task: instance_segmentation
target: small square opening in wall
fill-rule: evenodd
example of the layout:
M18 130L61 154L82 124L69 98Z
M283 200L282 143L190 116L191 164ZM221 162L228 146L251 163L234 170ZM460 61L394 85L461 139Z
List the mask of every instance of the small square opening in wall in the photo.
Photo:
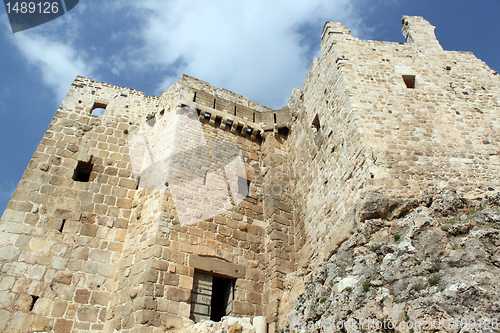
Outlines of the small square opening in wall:
M407 88L413 89L416 88L416 76L414 75L402 75L404 82Z
M97 102L95 102L92 107L90 113L90 114L94 115L103 116L105 112L107 105L108 104Z
M93 165L92 165L91 161L87 162L83 161L78 161L77 167L76 167L73 175L73 179L74 181L83 182L88 182L90 179L90 173L91 175Z

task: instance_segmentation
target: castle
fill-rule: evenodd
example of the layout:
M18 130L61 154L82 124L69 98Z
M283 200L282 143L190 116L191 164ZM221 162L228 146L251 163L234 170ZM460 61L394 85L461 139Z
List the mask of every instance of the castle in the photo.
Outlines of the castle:
M411 197L435 182L445 182L472 197L500 188L500 75L469 52L444 51L435 37L434 27L421 17L403 16L404 43L357 40L341 23L327 22L322 32L321 59L314 59L302 88L294 90L286 107L275 111L234 93L185 75L159 97L77 76L46 131L0 221L0 330L7 332L160 332L184 325L185 321L217 320L226 315L241 317L265 316L269 332L277 332L278 309L284 293L284 277L299 268L305 271L328 258L352 233L357 220L355 206L367 190L377 190L389 195Z

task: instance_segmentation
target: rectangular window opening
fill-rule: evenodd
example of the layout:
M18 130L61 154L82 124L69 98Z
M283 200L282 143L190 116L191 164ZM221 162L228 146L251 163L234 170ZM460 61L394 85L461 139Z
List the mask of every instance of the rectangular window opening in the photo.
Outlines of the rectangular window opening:
M103 116L105 112L107 105L108 104L97 102L95 102L92 107L90 113L90 114L94 115Z
M213 109L217 108L216 107L216 99L214 99L213 105Z
M206 320L211 320L215 322L220 322L221 318L232 313L232 304L234 297L235 280L221 276L211 275L195 271L193 281L193 289L191 295L191 312L190 319L196 322L200 322Z
M277 117L275 112L274 114L274 122L276 125L277 121Z
M255 113L253 113L253 123L255 123Z
M193 101L194 102L196 102L196 94L198 93L194 92Z
M234 116L236 116L236 113L237 109L236 111L237 106L235 104L234 111Z
M78 161L77 167L76 167L72 178L74 181L83 182L89 182L91 173L92 171L93 163L92 165L91 160L90 158L89 162L82 161Z
M407 88L414 89L416 86L416 79L415 75L402 75L404 82Z

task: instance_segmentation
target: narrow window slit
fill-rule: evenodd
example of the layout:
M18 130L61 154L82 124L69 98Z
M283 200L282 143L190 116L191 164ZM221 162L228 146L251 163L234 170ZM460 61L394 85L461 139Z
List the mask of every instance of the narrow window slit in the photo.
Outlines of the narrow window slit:
M198 93L194 92L193 102L196 102L196 94Z
M312 123L312 124L317 131L319 131L321 127L319 119L318 114L316 114L314 119Z
M277 121L277 117L275 112L274 114L274 122L276 125Z
M253 123L255 123L255 113L253 113Z
M35 304L39 298L38 296L32 295L31 294L31 298L32 298L29 310L31 312L33 309L35 305Z
M140 176L137 177L136 186L136 190L138 190L140 184L140 180L141 180Z
M237 106L235 104L234 111L234 116L236 116L236 110Z
M216 99L214 99L213 105L213 109L217 108L216 107Z
M59 233L60 231L62 234L65 224L66 220L64 219L63 218L61 225L59 229Z

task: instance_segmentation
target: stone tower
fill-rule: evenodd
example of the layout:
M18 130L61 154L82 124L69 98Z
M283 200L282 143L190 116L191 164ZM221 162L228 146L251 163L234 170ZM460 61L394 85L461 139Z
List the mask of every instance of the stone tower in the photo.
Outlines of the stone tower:
M412 196L431 184L441 180L472 196L500 188L499 127L500 77L471 53L443 51L434 34L434 28L421 17L404 17L402 21L406 43L363 41L350 36L348 29L339 23L326 22L322 35L322 59L315 59L302 88L294 90L287 107L274 111L244 97L185 75L159 97L145 96L142 92L77 77L55 115L26 170L0 221L0 329L6 332L162 332L169 328L181 327L188 321L219 320L221 316L251 317L266 316L270 333L278 331L277 321L286 275L297 270L305 271L328 258L351 233L359 218L356 208L366 190L377 190L391 195Z

